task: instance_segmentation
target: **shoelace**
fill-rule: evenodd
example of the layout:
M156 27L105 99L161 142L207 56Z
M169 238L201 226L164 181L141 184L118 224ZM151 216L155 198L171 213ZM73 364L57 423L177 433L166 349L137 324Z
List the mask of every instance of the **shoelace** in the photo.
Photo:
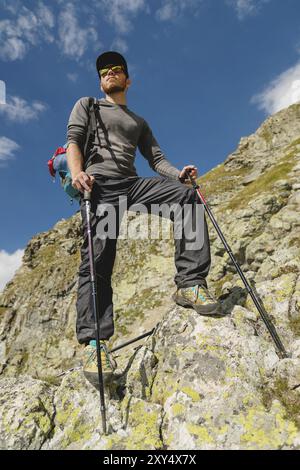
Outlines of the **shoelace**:
M198 286L193 286L192 289L195 294L195 301L198 297L198 296L204 301L208 300L215 301L214 297L213 297L205 286L204 286L196 285ZM205 296L203 294L199 293L200 286L202 290L203 289L206 296L206 299Z
M201 286L204 291L207 298L208 299L214 302L216 302L216 299L215 298L209 291L205 286Z
M100 345L101 354L103 350L105 357L105 359L107 367L112 368L108 355L108 353L105 347L106 346ZM97 356L97 351L95 347L95 350L90 353L88 359L87 358L87 363L89 364L95 360Z
M194 286L192 288L193 293L194 291L195 297L195 301L197 300L199 291L199 285Z

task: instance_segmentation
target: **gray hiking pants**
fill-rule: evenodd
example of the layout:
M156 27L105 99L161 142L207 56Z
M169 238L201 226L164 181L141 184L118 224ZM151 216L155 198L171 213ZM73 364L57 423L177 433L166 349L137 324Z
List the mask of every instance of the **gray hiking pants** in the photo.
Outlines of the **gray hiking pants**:
M119 209L119 197L127 197L127 207L137 204L143 204L149 209L151 204L177 204L181 206L188 203L192 208L191 219L194 227L196 210L203 210L195 190L188 187L177 181L162 176L145 178L132 176L127 178L111 178L97 175L92 189L91 210L91 218L97 285L98 305L100 317L100 339L108 339L114 334L113 305L113 293L111 285L111 280L116 252L117 237L101 239L97 237L98 232L97 225L103 216L97 210L98 204L112 204L118 212ZM177 287L187 287L199 284L207 286L205 278L208 274L211 262L209 238L206 221L203 213L202 220L203 243L200 249L186 249L186 240L184 234L179 238L175 239L175 265L177 270L175 281ZM77 303L77 319L76 330L79 343L86 343L95 338L95 322L93 314L87 234L85 229L86 225L85 203L81 200L81 213L84 230L84 239L81 251L81 264L79 270L79 277ZM116 231L118 236L119 224ZM170 219L175 221L171 214Z

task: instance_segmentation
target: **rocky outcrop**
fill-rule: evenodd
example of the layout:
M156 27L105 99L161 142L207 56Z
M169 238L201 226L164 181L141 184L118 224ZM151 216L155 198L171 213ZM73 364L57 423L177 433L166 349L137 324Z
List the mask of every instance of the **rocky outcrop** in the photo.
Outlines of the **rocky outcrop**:
M154 334L135 348L126 348L115 354L119 366L116 377L107 394L107 410L110 434L106 436L101 435L99 394L84 378L80 369L81 348L74 339L76 286L81 231L79 214L59 222L52 230L35 236L26 247L22 266L0 297L1 427L1 448L33 449L300 449L300 278L299 274L300 248L299 224L300 190L300 105L294 105L270 117L251 137L241 139L237 151L199 180L222 230L243 270L267 310L290 354L288 359L279 359L270 337L220 240L209 222L212 254L212 265L208 279L209 284L219 298L227 315L222 318L201 318L192 310L175 307L170 301L174 272L173 240L129 240L120 238L113 280L116 321L116 332L111 347L156 326ZM127 216L133 230L147 227L148 215L136 216L129 212Z
M271 342L256 334L257 320L251 311L241 307L235 306L231 316L217 319L199 317L195 312L179 308L172 309L159 324L153 336L135 351L122 354L115 380L106 397L109 436L102 435L99 405L99 395L96 389L86 382L80 370L66 374L60 386L50 385L26 376L19 378L4 378L0 380L3 396L1 406L3 413L2 446L11 448L46 449L186 449L296 449L300 447L299 416L300 380L299 343L292 359L279 360Z

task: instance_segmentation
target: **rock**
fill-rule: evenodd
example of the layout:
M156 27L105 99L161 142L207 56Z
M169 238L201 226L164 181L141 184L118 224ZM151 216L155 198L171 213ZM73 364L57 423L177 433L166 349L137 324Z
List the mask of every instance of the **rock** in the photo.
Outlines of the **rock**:
M37 450L41 449L45 441L49 439L54 428L54 422L55 408L53 403L54 389L47 384L41 381L35 380L27 376L20 376L18 379L14 378L4 378L0 379L0 406L1 410L0 429L0 448L3 450Z
M225 268L226 262L223 258L215 256L215 260L214 267L211 269L210 274L210 279L213 281L217 281L223 278L223 277L225 273Z
M247 185L258 179L258 178L261 174L261 170L260 169L256 169L248 175L242 180L242 184L245 185Z
M274 188L278 190L285 190L289 191L293 188L292 187L289 181L285 179L279 179L281 180L277 180L274 184Z
M126 385L132 396L137 398L146 399L150 397L151 389L155 375L155 367L158 361L156 357L150 349L146 348L141 348L137 353L132 363L127 375Z
M288 388L293 390L299 388L300 393L300 358L294 358L292 359L285 359L281 361L278 365L276 372L277 377L282 380L286 381Z
M54 426L55 431L50 439L43 446L43 450L62 449L67 449L71 447L73 450L78 449L87 444L94 434L102 434L100 413L99 392L88 383L81 372L74 372L67 375L63 380L60 386L56 391L54 402L55 409Z
M241 139L236 151L229 155L225 161L226 168L231 168L250 167L259 164L263 161L266 166L271 162L282 157L284 147L289 147L290 153L291 150L298 151L297 144L297 139L299 139L299 103L281 111L274 116L269 117L260 127L255 134ZM296 142L293 148L288 146L292 142Z
M290 349L290 352L294 358L300 358L300 339L299 339L295 341L294 341Z
M254 262L258 264L262 263L269 255L273 253L275 248L274 245L274 239L271 233L263 233L263 234L253 239L247 246L245 252L245 259L249 266Z
M286 421L284 408L280 402L274 403L271 411L266 410L257 391L257 386L265 372L262 359L267 357L266 365L269 370L275 366L276 360L274 352L270 355L271 351L270 344L266 343L262 352L262 342L255 336L249 337L248 332L239 330L239 337L235 334L230 320L222 319L217 323L211 319L193 318L194 328L184 341L176 332L175 325L181 317L194 317L191 313L173 311L165 320L157 333L158 339L155 347L163 358L162 368L158 362L158 368L152 390L152 398L164 404L165 415L162 428L163 442L171 449L273 449L281 445L292 446L300 433L292 421ZM172 367L172 356L179 343L181 351L176 369Z
M225 282L222 287L222 294L224 295L229 294L233 287L233 284L230 282Z
M289 311L289 317L292 323L292 327L299 330L300 324L300 275L295 282L294 291L290 300ZM298 329L297 327L298 324Z

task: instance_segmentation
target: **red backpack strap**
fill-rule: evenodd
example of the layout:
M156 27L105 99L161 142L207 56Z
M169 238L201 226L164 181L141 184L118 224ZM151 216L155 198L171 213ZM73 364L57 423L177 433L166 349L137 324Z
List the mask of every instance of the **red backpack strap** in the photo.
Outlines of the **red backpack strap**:
M50 174L53 178L55 177L55 173L56 173L53 166L54 157L52 157L49 161L48 159L47 165L48 163L48 167Z
M54 159L57 155L59 155L65 153L66 153L66 151L65 147L58 147L55 152L53 156Z

